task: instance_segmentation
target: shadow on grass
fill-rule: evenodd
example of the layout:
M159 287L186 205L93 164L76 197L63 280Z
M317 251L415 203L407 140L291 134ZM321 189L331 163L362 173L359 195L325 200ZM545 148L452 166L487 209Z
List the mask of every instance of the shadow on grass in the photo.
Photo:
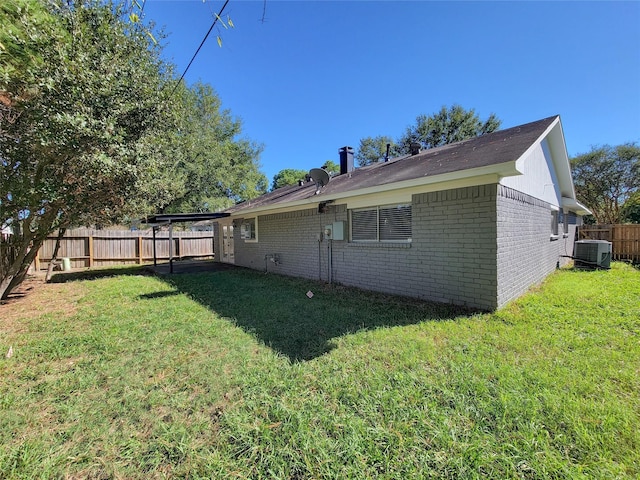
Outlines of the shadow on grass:
M180 295L183 293L181 292L173 290L171 291L166 291L156 292L148 294L142 294L137 297L140 299L149 300L153 299L164 298Z
M335 339L347 334L363 330L416 324L423 321L449 319L475 312L471 310L451 305L425 302L314 281L261 273L256 271L235 267L211 272L156 276L171 286L172 290L139 295L139 300L148 300L184 294L251 334L259 341L295 362L310 360L326 353L335 348ZM154 275L153 269L143 266L133 266L58 273L50 281L60 283L81 280L88 280L125 275ZM306 297L309 291L313 292L312 298Z
M274 275L267 275L249 270L239 269L221 272L175 276L162 278L178 290L186 294L219 315L228 319L274 350L286 356L293 362L309 360L328 352L335 347L335 338L361 330L414 324L427 320L451 319L461 315L469 315L473 311L460 307L425 302L362 291L357 289ZM314 295L309 299L306 294L311 290Z
M128 267L101 268L69 272L55 272L51 278L50 283L65 283L73 281L88 280L92 280L109 277L129 275L146 275L150 276L154 273L146 266L132 266Z

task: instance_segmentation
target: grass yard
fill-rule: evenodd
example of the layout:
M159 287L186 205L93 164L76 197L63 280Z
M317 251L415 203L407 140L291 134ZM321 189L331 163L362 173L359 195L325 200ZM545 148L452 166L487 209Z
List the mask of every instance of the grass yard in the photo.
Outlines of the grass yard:
M80 279L59 284L43 285L15 304L0 306L0 479L85 478L280 478L285 479L344 478L638 478L640 474L640 270L616 263L610 271L559 271L537 290L495 314L471 314L461 309L396 299L349 289L241 270L174 276L170 283L129 268L112 277Z

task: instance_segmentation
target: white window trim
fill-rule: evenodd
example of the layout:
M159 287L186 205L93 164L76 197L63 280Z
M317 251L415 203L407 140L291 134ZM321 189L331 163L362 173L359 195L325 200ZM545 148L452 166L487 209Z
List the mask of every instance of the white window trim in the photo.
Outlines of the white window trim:
M565 208L563 208L563 218L562 233L562 237L564 238L568 238L569 236L569 210Z
M552 220L551 229L550 239L551 241L560 239L559 211L559 207L551 206L551 210Z
M412 232L412 236L403 240L393 239L395 240L380 240L380 209L391 208L402 206L407 206L411 208L411 213L413 214L413 207L410 202L402 203L390 204L371 206L359 208L349 209L349 242L355 244L367 244L371 245L378 244L411 244L413 236L413 225L411 225ZM376 212L376 239L371 239L353 240L353 212L364 211L369 211L374 209Z
M255 233L255 238L245 239L243 239L245 243L258 243L258 218L257 216L255 217L250 217L244 218L242 222L243 224L249 221L253 221L255 228L254 227Z

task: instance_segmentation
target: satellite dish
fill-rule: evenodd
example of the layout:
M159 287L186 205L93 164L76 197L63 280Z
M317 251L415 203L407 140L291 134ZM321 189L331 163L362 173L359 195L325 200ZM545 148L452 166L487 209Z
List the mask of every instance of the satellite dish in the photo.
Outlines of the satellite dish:
M317 188L315 194L319 194L322 188L329 183L330 179L328 172L323 169L319 168L314 168L309 171L309 175L316 184Z

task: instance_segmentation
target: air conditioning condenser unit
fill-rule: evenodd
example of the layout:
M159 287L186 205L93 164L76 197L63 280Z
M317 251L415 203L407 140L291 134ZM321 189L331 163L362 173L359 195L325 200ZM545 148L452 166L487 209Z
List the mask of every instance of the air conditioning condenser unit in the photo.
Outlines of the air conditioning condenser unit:
M574 259L576 268L590 269L601 268L609 269L610 265L612 253L612 245L610 242L603 240L580 240L575 243Z

